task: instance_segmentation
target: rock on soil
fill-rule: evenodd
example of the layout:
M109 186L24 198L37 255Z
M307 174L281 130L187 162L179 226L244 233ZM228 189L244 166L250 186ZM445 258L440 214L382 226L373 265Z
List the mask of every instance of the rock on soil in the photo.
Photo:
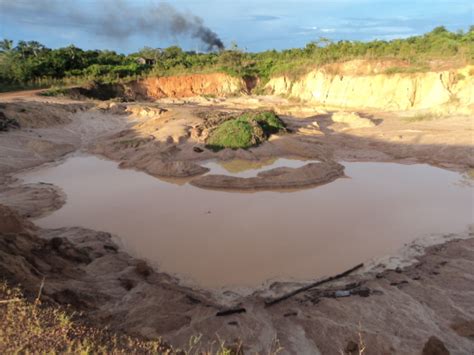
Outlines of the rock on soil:
M434 336L431 336L425 345L422 352L422 355L449 355L450 353L447 349L443 342L438 338Z

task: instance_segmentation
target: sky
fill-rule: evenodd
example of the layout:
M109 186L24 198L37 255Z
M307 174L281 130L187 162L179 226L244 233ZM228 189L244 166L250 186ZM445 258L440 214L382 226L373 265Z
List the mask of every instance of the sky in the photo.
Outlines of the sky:
M213 32L229 47L234 41L241 48L252 52L256 51L302 47L308 42L324 37L334 40L364 40L401 38L424 33L441 24L451 30L465 29L474 24L474 0L254 0L174 0L165 7L158 6L163 1L155 0L0 0L0 37L15 40L36 40L52 48L62 47L72 44L85 49L110 49L127 53L136 51L146 46L163 48L172 45L179 45L188 50L206 50L207 46L199 39L194 28L174 31L169 27L176 25L179 21L170 22L169 8L173 7L172 14L182 15L178 20L191 19L192 26L199 24Z

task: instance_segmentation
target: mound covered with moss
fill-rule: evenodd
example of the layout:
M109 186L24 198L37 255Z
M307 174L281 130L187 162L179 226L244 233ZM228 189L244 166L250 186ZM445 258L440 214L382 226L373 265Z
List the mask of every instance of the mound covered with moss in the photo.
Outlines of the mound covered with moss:
M210 133L206 143L208 148L214 150L218 150L226 148L237 149L241 148L246 149L258 145L267 140L271 134L281 133L286 131L285 124L274 112L266 111L265 112L245 113L237 117L225 121L220 124Z

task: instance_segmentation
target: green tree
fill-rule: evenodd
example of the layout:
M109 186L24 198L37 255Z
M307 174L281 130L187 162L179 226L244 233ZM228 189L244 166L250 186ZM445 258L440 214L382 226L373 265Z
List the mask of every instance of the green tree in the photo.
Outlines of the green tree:
M12 51L13 47L13 41L8 39L4 39L0 41L0 52L8 52Z

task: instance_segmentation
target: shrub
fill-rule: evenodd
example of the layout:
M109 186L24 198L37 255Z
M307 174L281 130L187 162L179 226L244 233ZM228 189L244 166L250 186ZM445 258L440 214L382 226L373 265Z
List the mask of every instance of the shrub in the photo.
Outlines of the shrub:
M246 149L259 144L266 140L272 134L280 132L285 130L285 124L272 112L259 112L257 113L245 113L236 118L232 118L220 124L210 135L207 141L207 147L215 151L226 148L237 149Z
M264 131L267 135L277 133L285 129L284 123L278 117L275 113L268 111L260 112L255 114L247 113L242 115L240 119L244 119L248 120L253 119L257 121L262 127Z
M67 93L66 89L61 87L55 86L54 86L49 89L40 93L41 96L53 97L58 96L63 96Z

